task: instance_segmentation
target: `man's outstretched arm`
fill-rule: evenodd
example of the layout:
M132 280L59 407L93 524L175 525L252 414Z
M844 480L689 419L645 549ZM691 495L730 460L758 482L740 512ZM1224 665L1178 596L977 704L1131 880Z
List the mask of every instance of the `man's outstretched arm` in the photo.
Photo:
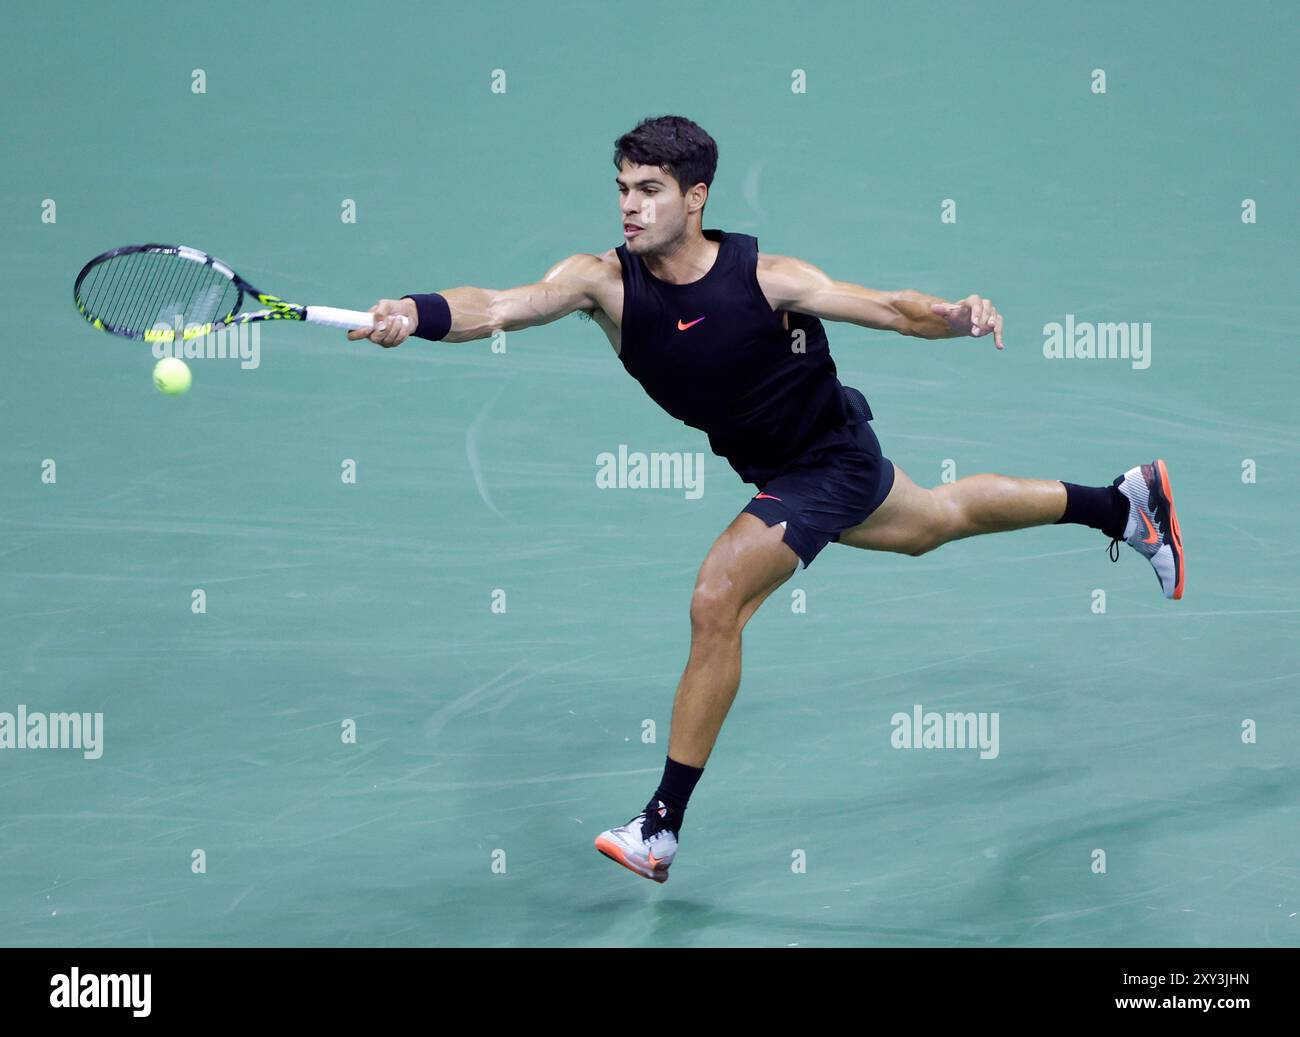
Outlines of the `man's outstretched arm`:
M763 292L775 309L803 313L829 320L853 323L861 326L931 339L965 336L979 337L992 333L998 350L1003 348L1002 333L1003 319L988 299L972 295L956 303L915 291L880 291L832 279L820 269L805 261L786 256L759 254L758 279Z
M368 311L381 317L371 330L360 329L347 333L350 340L367 338L385 347L397 346L413 333L454 343L488 338L498 331L511 331L550 323L578 310L588 310L597 304L592 293L595 278L600 273L600 260L595 255L577 254L558 263L537 283L500 290L461 286L435 294L445 301L446 312L426 298L422 307L411 297L381 300ZM426 316L451 322L443 335L428 327L420 328L421 308Z

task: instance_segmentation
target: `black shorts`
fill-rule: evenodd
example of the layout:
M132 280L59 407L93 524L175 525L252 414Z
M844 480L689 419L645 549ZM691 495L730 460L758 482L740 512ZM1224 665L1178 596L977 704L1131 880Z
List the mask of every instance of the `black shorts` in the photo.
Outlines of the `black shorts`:
M784 524L783 541L793 549L806 568L828 543L838 540L841 533L861 523L878 508L894 485L894 466L882 453L879 442L870 426L871 412L861 392L846 386L844 390L850 422L823 435L780 472L767 480L743 511L756 515L768 525Z

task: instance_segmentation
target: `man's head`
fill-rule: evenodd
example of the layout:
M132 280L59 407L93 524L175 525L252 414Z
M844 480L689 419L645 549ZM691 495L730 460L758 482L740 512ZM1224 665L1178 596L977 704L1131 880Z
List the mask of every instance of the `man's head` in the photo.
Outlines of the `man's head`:
M627 247L632 253L645 254L659 252L680 240L692 226L698 233L709 189L717 167L718 148L709 134L691 120L677 116L663 116L646 119L615 142L614 163L619 172L617 177Z

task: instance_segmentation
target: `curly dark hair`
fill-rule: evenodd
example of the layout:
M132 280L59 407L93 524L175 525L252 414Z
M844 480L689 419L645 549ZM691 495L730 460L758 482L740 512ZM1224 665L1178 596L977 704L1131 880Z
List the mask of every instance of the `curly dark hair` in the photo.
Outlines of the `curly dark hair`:
M676 179L683 194L698 182L710 187L717 167L718 149L714 139L696 123L684 117L669 115L643 119L634 129L616 139L613 163L620 170L624 161L639 165L649 165L661 168Z

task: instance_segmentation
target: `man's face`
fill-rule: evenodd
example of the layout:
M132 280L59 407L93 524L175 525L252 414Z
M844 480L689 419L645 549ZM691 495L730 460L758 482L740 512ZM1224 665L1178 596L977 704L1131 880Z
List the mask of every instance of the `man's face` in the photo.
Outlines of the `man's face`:
M625 241L629 252L642 255L657 253L682 237L685 231L688 211L693 207L697 209L703 203L698 196L704 186L683 195L678 183L672 176L656 166L625 163L617 177Z

